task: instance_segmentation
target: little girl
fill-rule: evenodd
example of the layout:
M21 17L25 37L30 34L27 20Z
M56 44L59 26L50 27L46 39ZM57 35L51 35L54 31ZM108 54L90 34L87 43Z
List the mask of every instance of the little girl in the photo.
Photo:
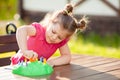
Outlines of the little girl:
M85 29L86 27L87 21L85 19L81 19L78 23L77 21L72 15L73 8L71 4L67 4L65 8L63 10L57 11L54 13L46 25L42 25L39 23L33 23L30 25L25 25L19 28L18 29L16 35L17 41L20 49L16 55L11 58L14 62L15 59L15 63L17 63L21 60L24 60L24 58L29 58L27 59L34 58L38 58L42 57L46 58L48 63L52 66L57 66L66 64L70 63L71 57L71 53L67 43L68 42L70 38L77 29ZM61 56L57 58L53 59L49 59L55 52L58 48L59 49Z

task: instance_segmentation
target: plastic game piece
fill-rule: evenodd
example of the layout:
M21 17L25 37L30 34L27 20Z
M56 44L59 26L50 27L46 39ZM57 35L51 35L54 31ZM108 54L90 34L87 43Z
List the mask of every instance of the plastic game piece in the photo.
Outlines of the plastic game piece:
M15 57L11 58L12 64L13 65L18 63L18 58L13 58Z
M36 59L30 58L30 62L32 62L36 61Z
M40 61L43 62L43 57L40 57Z
M45 65L46 63L46 59L44 57L43 62Z
M45 58L43 59L45 62L42 62L38 60L32 62L28 61L30 62L22 62L20 65L20 63L16 65L14 65L14 67L12 71L12 73L24 76L27 76L32 77L37 76L48 75L52 73L53 72L53 68L48 64L47 65L46 60ZM21 64L22 64L22 65L21 66Z

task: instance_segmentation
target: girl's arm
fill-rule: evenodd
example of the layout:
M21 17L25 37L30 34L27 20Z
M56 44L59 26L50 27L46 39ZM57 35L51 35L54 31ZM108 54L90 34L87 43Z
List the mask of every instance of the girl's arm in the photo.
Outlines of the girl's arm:
M30 58L32 55L33 57L34 52L33 51L29 51L27 48L27 36L34 36L36 34L36 30L35 27L34 27L31 25L23 25L25 26L21 26L21 27L17 29L16 36L16 40L17 38L18 45L21 51L21 54L22 52L24 56L28 58ZM37 54L34 55L35 57L36 55Z
M71 54L69 48L67 44L65 44L65 45L59 48L59 49L61 56L57 58L48 60L48 64L52 65L53 66L57 66L66 64L70 63L71 59Z

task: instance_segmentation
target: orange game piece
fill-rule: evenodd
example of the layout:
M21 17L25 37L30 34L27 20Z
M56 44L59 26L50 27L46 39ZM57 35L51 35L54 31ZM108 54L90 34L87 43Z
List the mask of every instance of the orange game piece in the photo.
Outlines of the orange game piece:
M36 61L36 59L32 58L30 58L29 61L32 62Z

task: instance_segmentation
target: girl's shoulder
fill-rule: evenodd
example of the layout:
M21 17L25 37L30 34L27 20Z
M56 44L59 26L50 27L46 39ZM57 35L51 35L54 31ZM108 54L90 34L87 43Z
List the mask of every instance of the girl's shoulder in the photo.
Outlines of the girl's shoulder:
M33 21L32 26L37 27L43 27L40 23L36 22L34 22Z
M30 24L36 28L36 30L40 31L43 30L41 31L45 30L45 27L41 25L41 24L37 22L32 22L34 23Z
M45 31L45 29L41 24L37 22L34 22L31 24L34 28L35 26L36 32L36 36L44 35Z

